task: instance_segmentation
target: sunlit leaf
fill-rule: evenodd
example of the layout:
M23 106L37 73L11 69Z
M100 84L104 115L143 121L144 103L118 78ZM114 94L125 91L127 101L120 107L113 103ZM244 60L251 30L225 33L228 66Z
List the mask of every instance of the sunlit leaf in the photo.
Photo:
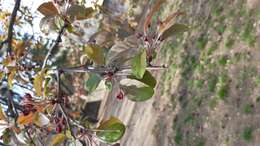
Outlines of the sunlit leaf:
M73 33L74 31L74 29L72 25L70 23L67 28L67 30L69 33Z
M88 80L85 82L85 89L90 93L92 93L98 86L101 80L101 77L96 74L92 73L90 73L89 76Z
M156 80L149 71L146 70L143 76L144 77L140 79L135 77L136 76L131 75L127 76L128 78L137 80L143 83L144 83L149 86L153 88L156 86Z
M42 113L39 113L35 115L34 120L34 124L35 124L40 127L42 127L48 125L50 121L47 117L47 116Z
M145 72L147 63L146 60L146 51L144 50L142 50L142 52L134 57L132 60L132 74L138 78L141 79L143 76Z
M171 26L171 27L164 31L161 37L163 38L163 40L169 37L169 36L184 32L189 30L189 27L187 25L181 24L175 24Z
M46 97L47 95L48 88L49 80L50 82L51 78L46 78L45 82L44 83L44 90L43 88L44 92L43 90L43 96Z
M65 22L64 22L63 18L59 17L60 16L55 16L54 18L54 22L57 29L59 30L63 27Z
M56 146L61 143L66 139L66 135L61 133L61 134L54 135L51 141L51 146Z
M42 96L42 95L43 88L42 87L44 79L44 74L41 70L40 72L38 72L34 79L34 86L36 94L36 96Z
M103 130L105 131L100 131L95 134L102 140L107 143L112 143L118 141L120 139L121 139L125 132L126 127L125 126L120 120L115 117L111 117L109 120L102 122L100 126L99 125L98 130Z
M74 139L74 137L72 135L70 130L66 130L66 133L65 134L68 139Z
M2 63L4 66L8 66L13 60L9 55L8 57L4 59Z
M18 120L17 118L17 123L21 125L33 124L32 123L34 122L35 116L38 114L36 113L31 112L27 115L19 115Z
M97 64L102 65L105 63L105 59L104 55L103 48L102 48L95 44L89 44L91 45L87 45L84 49L84 50L88 57L92 60Z
M13 80L15 76L16 72L16 70L14 69L12 70L11 71L8 76L8 87L11 88L12 88L13 84Z
M6 118L3 112L2 107L0 104L0 120L6 120Z
M23 56L26 46L27 48L30 44L30 42L28 41L22 41L18 42L15 46L14 51L16 57L19 58L22 56Z
M60 14L59 13L57 9L53 3L54 2L46 2L44 3L39 6L37 10L43 14L45 16L52 16Z
M89 7L87 8L82 5L72 5L68 8L67 12L67 16L68 15L73 18L76 18L78 20L86 19L92 17L92 15L94 11L95 10L91 7Z
M1 72L0 70L0 79L1 81L4 76L4 72Z

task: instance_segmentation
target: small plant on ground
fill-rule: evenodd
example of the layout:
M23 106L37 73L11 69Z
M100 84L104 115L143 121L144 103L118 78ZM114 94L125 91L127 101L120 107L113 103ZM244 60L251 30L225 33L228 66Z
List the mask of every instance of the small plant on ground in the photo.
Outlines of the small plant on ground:
M253 128L251 127L248 127L244 128L244 129L242 133L242 138L246 141L248 142L252 140L253 136Z

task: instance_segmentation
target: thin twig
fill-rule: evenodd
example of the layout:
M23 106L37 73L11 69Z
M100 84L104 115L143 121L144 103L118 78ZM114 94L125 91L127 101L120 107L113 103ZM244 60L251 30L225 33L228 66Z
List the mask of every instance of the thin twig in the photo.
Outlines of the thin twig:
M12 51L12 46L13 32L13 28L15 21L18 9L19 9L21 0L16 0L14 8L12 12L9 24L8 31L8 35L6 41L8 45L7 51L9 54L10 55Z
M1 50L4 44L7 43L7 40L3 40L0 44L0 50Z
M9 109L12 116L14 116L15 121L15 125L18 123L16 123L18 116L18 112L13 100L12 91L10 90L8 90L8 96L7 94L8 102L8 109Z
M33 140L29 132L28 133L28 129L26 129L26 133L28 136L30 140L32 145L35 146L36 146L36 145Z
M53 50L57 49L58 46L61 41L61 38L63 34L64 33L66 28L67 28L68 25L65 21L65 23L60 30L54 44L52 48L48 49L50 50L48 51L43 63L42 67L42 71L44 69L49 58L53 51Z
M59 107L61 112L62 112L63 115L65 119L67 126L70 131L72 136L73 136L74 139L76 139L76 138L72 130L71 126L69 122L69 117L65 110L63 106L63 102L61 103L60 103L62 100L61 87L60 89L61 85L60 87L61 83L60 78L61 72L59 69L56 74L57 78L58 86L58 96L57 98L59 103L58 104Z
M89 72L94 73L101 74L101 75L106 73L110 71L114 72L115 73L120 73L124 72L131 71L132 66L127 66L121 67L116 70L111 69L107 67L97 67L87 66L86 67L82 67L74 68L76 67L68 68L59 69L63 71L63 72L74 73L84 73ZM145 68L148 70L161 70L166 68L168 68L164 65L160 66L149 66Z
M106 130L102 129L90 129L86 128L75 121L71 120L73 122L71 123L77 126L77 127L87 131L96 132L117 132L121 130L114 130L104 129Z

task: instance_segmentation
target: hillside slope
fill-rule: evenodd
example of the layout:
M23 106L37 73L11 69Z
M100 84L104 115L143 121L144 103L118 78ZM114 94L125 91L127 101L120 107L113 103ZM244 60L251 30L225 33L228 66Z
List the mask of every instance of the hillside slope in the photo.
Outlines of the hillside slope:
M260 29L260 2L257 0L186 0L168 0L163 6L159 14L160 17L164 18L172 12L178 9L185 11L186 15L179 18L178 22L190 25L191 27L190 31L178 36L174 37L166 43L163 46L156 61L157 64L166 64L170 67L164 71L153 72L157 76L158 83L155 96L146 102L138 103L131 102L125 98L123 101L116 99L112 94L103 100L101 111L107 111L102 117L116 116L123 120L128 127L126 133L120 142L122 146L230 146L258 146L260 142Z

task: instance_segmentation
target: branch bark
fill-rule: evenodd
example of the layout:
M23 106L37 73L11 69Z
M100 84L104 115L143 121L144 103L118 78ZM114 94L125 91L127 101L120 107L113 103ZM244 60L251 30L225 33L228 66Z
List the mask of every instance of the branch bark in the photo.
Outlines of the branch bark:
M71 133L71 134L75 140L76 138L73 132L72 127L71 127L69 118L70 118L65 110L64 105L63 107L64 103L59 101L63 101L62 97L61 88L61 82L60 77L62 73L60 70L58 70L56 76L57 76L58 88L58 94L57 98L59 102L58 101L58 105L60 109L60 110L62 113L65 119L67 126L67 127Z
M7 51L9 55L11 54L12 50L12 46L13 32L13 28L17 14L18 9L19 11L21 0L16 0L14 8L12 12L9 24L8 31L8 35L6 41L3 42L6 42L8 45Z
M2 43L7 43L7 54L10 55L11 55L12 49L13 31L13 29L15 21L17 14L17 12L20 7L21 0L16 0L15 5L12 12L10 19L8 30L8 34L7 39ZM7 98L8 102L8 108L10 112L15 118L15 124L18 116L18 112L16 106L15 106L11 91L8 91L8 100Z
M62 70L60 71L71 73L87 73L85 72L96 73L102 75L106 74L107 72L111 72L117 75L120 75L121 73L130 72L132 67L130 66L126 66L120 67L117 69L113 69L106 67L97 67L87 66L83 67L82 66L78 67L64 68L59 69ZM167 66L163 65L159 66L149 66L145 68L148 70L161 70L167 68Z
M62 36L65 31L65 30L68 26L68 25L65 21L65 23L62 27L58 33L58 35L52 48L50 48L45 58L42 66L42 71L44 69L46 65L48 60L54 49L58 49L57 48L59 44L62 40L61 39Z

